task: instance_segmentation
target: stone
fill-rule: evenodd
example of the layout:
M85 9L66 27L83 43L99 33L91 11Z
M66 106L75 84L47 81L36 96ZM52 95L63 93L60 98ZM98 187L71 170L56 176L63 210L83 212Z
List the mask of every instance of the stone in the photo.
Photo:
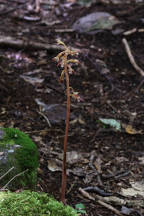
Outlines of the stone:
M119 24L120 22L116 17L106 12L96 12L89 14L83 17L82 17L75 22L72 27L74 30L80 33L93 34L95 34L102 31L107 30L112 30L114 25Z

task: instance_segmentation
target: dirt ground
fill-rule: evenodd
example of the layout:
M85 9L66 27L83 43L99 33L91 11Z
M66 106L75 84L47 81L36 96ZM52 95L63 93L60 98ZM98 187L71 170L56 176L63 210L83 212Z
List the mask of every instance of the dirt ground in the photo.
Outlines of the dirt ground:
M51 1L56 4L41 4L40 11L36 12L30 9L29 5L33 6L35 2L17 1L4 1L0 0L0 73L1 77L0 82L0 126L5 127L15 127L27 133L36 143L39 149L40 163L38 178L37 190L47 192L53 195L56 199L60 199L61 175L61 154L63 151L63 143L65 127L65 120L56 121L61 114L59 109L53 115L53 108L49 115L44 111L44 107L55 103L59 108L66 104L65 85L59 83L60 68L55 63L52 59L60 52L60 48L56 45L56 39L60 39L69 46L81 50L78 59L82 63L74 67L76 73L70 77L70 83L74 90L78 91L83 100L79 103L72 100L71 110L72 116L70 123L68 143L68 151L72 159L68 165L67 189L66 200L67 204L74 206L79 203L83 203L89 216L124 215L124 211L122 207L127 207L127 211L131 208L129 215L144 215L144 204L140 204L143 196L131 197L126 197L121 193L122 189L131 188L132 182L141 182L144 178L144 141L143 137L144 131L144 87L142 82L144 78L133 66L130 61L126 52L122 39L126 38L130 46L133 55L138 66L144 70L144 42L143 23L144 5L126 4L115 5L115 4L94 3L89 7L83 7L77 4L68 4L68 1ZM71 27L75 20L84 15L95 11L103 11L111 13L121 21L120 28L126 32L135 28L135 32L125 35L121 33L115 35L110 31L103 31L94 35L80 34L76 32L70 31ZM119 120L122 126L121 131L115 130L109 126L105 126L100 122L100 118ZM115 202L107 202L104 198L114 196L122 199L137 200L138 204L133 204L129 205L122 203ZM98 59L105 63L109 70L105 74L101 72L101 68L97 68L96 61ZM33 46L33 42L43 44L43 47ZM72 150L77 157L72 158ZM48 44L57 46L49 48ZM87 190L87 196L83 193ZM10 42L7 37L11 37ZM104 206L105 202L108 206ZM18 45L23 40L22 44Z

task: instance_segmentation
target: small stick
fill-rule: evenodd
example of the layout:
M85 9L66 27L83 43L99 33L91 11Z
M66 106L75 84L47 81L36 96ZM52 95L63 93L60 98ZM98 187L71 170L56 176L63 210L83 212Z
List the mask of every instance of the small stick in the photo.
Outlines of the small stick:
M3 178L10 172L14 169L14 166L10 168L5 174L0 177L0 180Z
M28 169L26 170L22 171L24 172L19 173L16 175L12 177L13 178L9 180L7 184L2 187L2 190L6 189L9 184L17 177L23 174L28 171Z
M41 0L35 0L35 11L36 13L40 12L40 6Z
M144 31L143 27L142 29L138 29L138 32L144 32Z
M124 38L123 37L122 41L125 47L126 52L130 61L132 65L139 74L140 72L140 75L144 77L144 71L139 67L135 61L135 60L131 52L130 47L126 39Z
M30 50L28 49L34 50L32 49L37 50L56 50L54 51L58 50L62 51L64 50L62 46L57 45L53 44L40 43L40 42L29 41L26 39L22 39L24 40L13 38L15 37L0 36L0 48L1 46L4 47L12 47L16 49L26 49Z
M75 32L75 30L71 29L55 29L54 31L57 33L65 33L63 32L68 33Z
M119 211L109 204L108 204L103 201L97 198L101 196L96 196L97 200L98 203L103 206L107 208L112 211L119 216L123 216L124 215L119 212ZM96 199L87 192L81 188L79 188L79 190L82 194L83 196L91 200L95 201Z
M44 116L43 117L46 121L47 122L49 127L52 127L50 122L46 115L44 115L45 114L39 111L37 112L42 116Z
M87 192L81 188L79 188L79 190L83 196L89 199L90 200L96 201L94 200L96 199Z
M129 30L123 33L123 35L127 36L128 35L135 33L137 30L137 28L135 28L130 30Z
M115 208L111 205L104 202L100 200L97 200L98 203L103 206L112 211L119 216L123 216L123 214L122 214Z

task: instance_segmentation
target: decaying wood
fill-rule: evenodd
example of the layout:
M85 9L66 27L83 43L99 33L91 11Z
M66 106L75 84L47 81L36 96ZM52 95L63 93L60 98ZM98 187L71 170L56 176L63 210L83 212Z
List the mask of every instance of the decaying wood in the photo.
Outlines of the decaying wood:
M18 39L11 37L0 36L0 46L3 47L12 47L18 49L24 49L41 50L54 50L58 51L58 50L62 51L64 50L62 46L58 45L42 43L38 42L29 41L28 39L22 40L23 39Z
M135 200L125 199L119 198L115 196L105 197L98 196L100 200L110 203L110 202L115 204L116 205L125 205L131 207L140 207L144 208L144 200L142 199L133 199Z
M0 47L11 47L17 49L34 50L49 50L58 51L62 51L64 50L63 46L54 44L50 44L37 42L34 42L27 39L18 39L11 37L4 36L0 36ZM78 52L80 52L80 50L72 47L68 47L72 50Z
M111 205L106 203L103 201L101 201L103 200L98 198L102 196L96 196L96 199L87 192L81 188L79 188L79 190L83 196L91 200L96 201L101 205L109 209L119 216L123 216L123 214L122 214L115 208Z
M89 199L90 200L96 201L94 200L96 199L87 192L81 188L79 188L79 190L83 196Z
M136 199L138 198L134 199L130 200L131 199L125 198L123 199L115 196L103 197L95 194L95 196L92 196L87 192L81 188L79 188L79 190L83 196L89 199L95 201L93 200L97 200L98 203L101 203L98 201L102 201L102 202L110 204L110 203L115 205L119 205L120 206L125 205L129 207L139 207L144 208L144 200L142 199Z
M107 208L112 211L119 216L123 216L124 215L119 212L121 211L119 211L115 208L109 204L106 203L100 200L96 201L101 205Z

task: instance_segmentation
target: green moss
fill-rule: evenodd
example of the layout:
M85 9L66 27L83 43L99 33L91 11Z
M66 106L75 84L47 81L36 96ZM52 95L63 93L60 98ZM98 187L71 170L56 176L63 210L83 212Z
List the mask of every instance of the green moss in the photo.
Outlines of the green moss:
M24 191L20 193L4 192L0 192L0 215L7 216L77 216L76 212L73 208L69 206L65 206L61 203L48 196L46 193L41 193L26 191Z
M37 147L33 141L29 138L29 136L17 129L13 128L0 128L4 131L4 135L2 139L1 141L0 139L0 145L12 145L16 144L21 146L23 148L18 148L16 149L16 153L15 155L20 167L20 172L27 170L28 170L24 175L17 178L17 184L19 181L19 185L21 185L24 187L28 184L31 189L36 183L37 173L37 168L39 164L38 161L38 152Z
M19 148L17 151L17 159L18 159L21 166L23 170L28 169L33 169L38 167L38 153L37 148L33 141L29 138L29 136L17 129L13 128L3 128L5 134L3 138L3 143L8 144L16 144L21 146L24 148Z

